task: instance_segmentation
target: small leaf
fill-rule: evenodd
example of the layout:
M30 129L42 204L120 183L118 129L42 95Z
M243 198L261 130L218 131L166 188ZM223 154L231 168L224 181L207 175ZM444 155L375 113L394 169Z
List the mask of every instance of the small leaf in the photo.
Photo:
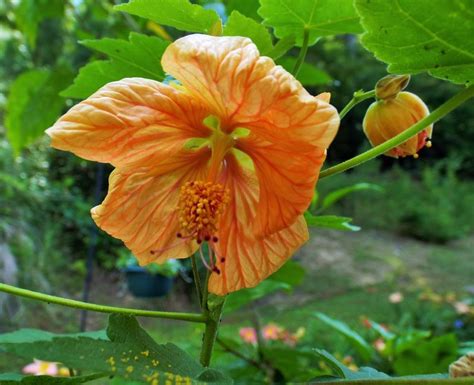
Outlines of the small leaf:
M102 374L96 374L84 376L66 377L54 377L42 375L40 376L25 376L17 374L11 373L13 374L8 373L6 374L0 374L0 384L5 385L15 385L19 384L26 385L70 385L81 384L92 381L99 378L106 377Z
M224 35L229 36L240 36L249 37L255 44L259 50L261 55L267 56L272 51L273 47L271 36L267 29L260 23L258 23L254 20L241 14L237 11L233 11L230 16L224 28Z
M472 0L464 0L436 2L435 6L431 0L404 1L396 0L356 0L355 5L361 17L361 22L366 32L362 36L362 44L379 59L389 64L388 72L399 74L413 74L423 72L427 72L435 77L448 80L454 83L472 83L474 79L474 48L472 37L474 33L474 27L472 15Z
M337 202L349 194L359 191L370 190L379 192L383 192L384 189L378 185L370 183L360 182L362 183L357 183L351 186L345 187L334 191L326 195L322 203L320 210L322 211L330 207Z
M221 23L220 19L216 12L212 10L207 10L200 6L192 3L188 0L131 0L130 2L115 6L114 9L125 12L151 20L159 24L173 27L179 30L201 33L210 33L214 31L217 25Z
M34 358L52 362L60 362L66 366L76 369L101 372L112 375L138 381L159 379L187 381L192 384L203 384L202 378L209 378L204 383L212 383L212 378L220 378L213 383L221 384L228 384L232 381L224 375L217 376L215 371L204 368L185 352L173 344L157 344L139 325L134 317L115 314L110 316L107 331L108 340L90 338L89 334L60 335L51 338L51 333L35 332L30 331L28 336L23 338L34 342L0 342L0 347L6 351L30 359ZM12 337L7 334L2 336L2 341L12 341ZM40 340L42 333L44 339Z
M235 10L244 15L258 21L261 21L261 17L257 13L259 6L259 2L256 0L228 0L226 4L226 8L229 14L230 13Z
M318 319L337 332L345 337L357 351L361 357L365 361L370 361L374 353L374 351L370 344L361 336L356 332L350 328L344 323L338 320L329 317L322 313L318 312L314 314Z
M359 18L354 8L352 0L321 0L317 1L313 0L260 0L261 7L258 12L264 18L264 24L274 28L275 35L281 39L287 36L293 36L296 40L298 46L302 46L303 36L305 30L309 31L309 44L310 46L316 43L319 37L349 33L358 33L363 32L359 22Z
M332 79L326 72L322 70L311 64L304 62L301 67L296 77L303 85L308 86L315 86L328 84ZM292 57L286 57L279 60L278 64L282 65L288 72L292 73L295 66L296 58Z
M7 137L17 155L21 149L35 141L38 137L42 136L44 132L59 116L64 106L64 100L59 96L59 92L71 81L72 75L68 68L59 67L53 70L41 69L35 69L22 73L13 83L11 87L7 102L5 124L7 131Z
M91 62L82 67L78 75L74 80L74 84L71 85L61 93L62 96L82 99L87 97L109 82L116 81L128 77L143 77L160 81L164 79L165 75L160 63L162 55L169 43L157 37L153 37L135 33L131 33L129 37L129 41L118 39L114 39L106 38L98 40L87 40L82 42L85 46L108 55L111 59L107 61L100 60Z
M280 58L286 54L290 49L294 47L295 43L295 38L292 36L288 36L286 37L281 39L275 44L273 48L268 54L268 56L274 58L272 59L276 60Z
M332 215L316 216L307 211L304 214L305 219L309 227L318 227L327 228L346 231L359 231L361 227L350 224L352 218L347 217L343 217Z

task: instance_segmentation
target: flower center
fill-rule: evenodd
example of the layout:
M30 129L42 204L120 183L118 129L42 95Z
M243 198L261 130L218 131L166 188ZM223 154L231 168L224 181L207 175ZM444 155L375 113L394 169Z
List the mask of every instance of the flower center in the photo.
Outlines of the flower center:
M184 184L181 188L179 202L179 208L180 214L179 219L183 234L178 232L177 237L184 237L196 240L199 244L204 241L208 242L210 241L217 242L218 239L216 235L219 221L230 199L229 192L220 184L211 182L199 181L192 181Z

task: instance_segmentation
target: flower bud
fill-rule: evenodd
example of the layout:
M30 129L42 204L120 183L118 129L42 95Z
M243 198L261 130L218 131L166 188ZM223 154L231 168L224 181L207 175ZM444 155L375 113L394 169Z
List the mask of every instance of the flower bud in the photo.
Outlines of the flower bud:
M410 79L410 75L388 75L378 81L376 85L375 90L376 98L385 100L393 98L397 96L399 92L403 91L409 83Z
M400 92L393 97L378 100L370 105L363 120L363 129L372 146L376 146L396 136L427 116L430 112L424 102L417 96L409 92ZM431 138L433 125L431 124L415 136L398 146L385 153L385 155L398 158L411 155L415 158L418 158L418 151L424 147L431 147Z

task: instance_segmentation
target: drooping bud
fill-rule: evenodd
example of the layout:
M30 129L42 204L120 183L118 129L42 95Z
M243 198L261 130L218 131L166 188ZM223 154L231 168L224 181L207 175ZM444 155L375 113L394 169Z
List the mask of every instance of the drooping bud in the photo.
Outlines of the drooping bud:
M369 106L363 121L363 126L364 132L372 145L376 146L383 143L404 131L428 115L429 111L424 102L415 94L408 92L398 92L395 96L377 100ZM431 124L418 134L400 145L386 152L385 155L398 158L399 157L412 156L418 159L418 151L424 147L431 147L431 138L433 125ZM386 95L391 94L395 86L390 85L386 90Z
M410 80L410 75L388 75L378 81L376 85L375 90L376 98L385 100L390 99L396 97L399 93L405 89L408 84Z
M449 373L450 377L454 378L463 377L469 377L474 376L474 352L469 352L458 360L453 363L449 366Z

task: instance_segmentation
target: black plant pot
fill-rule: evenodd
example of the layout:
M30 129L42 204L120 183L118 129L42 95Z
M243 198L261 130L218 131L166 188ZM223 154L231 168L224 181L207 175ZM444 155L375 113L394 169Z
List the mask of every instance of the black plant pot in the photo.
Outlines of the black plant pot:
M128 288L131 293L135 296L148 298L153 297L162 297L169 293L173 285L173 279L160 274L151 274L144 268L136 266L125 267L124 272L126 273Z

